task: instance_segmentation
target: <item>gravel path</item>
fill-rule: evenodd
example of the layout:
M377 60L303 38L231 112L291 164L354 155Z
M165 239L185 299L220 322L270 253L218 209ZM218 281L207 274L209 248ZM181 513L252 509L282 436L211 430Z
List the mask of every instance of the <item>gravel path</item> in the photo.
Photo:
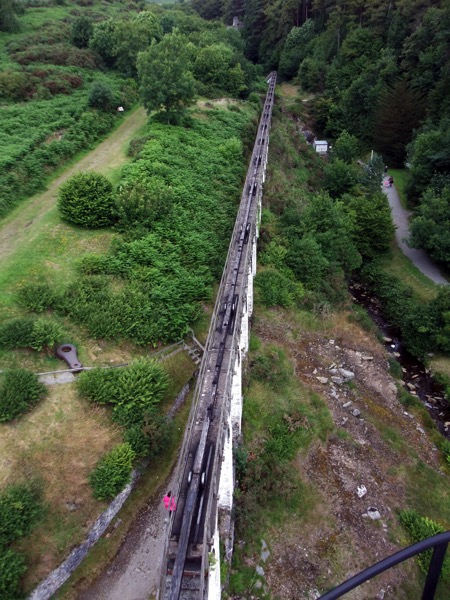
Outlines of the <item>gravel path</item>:
M383 186L383 191L387 196L392 212L392 217L397 228L395 234L398 245L402 251L423 274L437 284L449 285L449 283L441 274L436 266L422 249L409 248L405 240L409 238L409 222L412 212L405 209L401 206L400 200L395 186L389 187Z

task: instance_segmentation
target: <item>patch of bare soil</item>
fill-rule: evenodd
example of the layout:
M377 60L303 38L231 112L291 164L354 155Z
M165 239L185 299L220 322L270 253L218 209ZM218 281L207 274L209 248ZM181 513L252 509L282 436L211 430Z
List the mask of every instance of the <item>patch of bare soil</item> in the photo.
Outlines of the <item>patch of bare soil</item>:
M340 317L341 322L330 324L327 335L302 332L300 326L288 323L281 314L273 313L269 317L259 318L254 328L255 333L267 342L280 344L291 354L299 379L324 399L331 413L336 429L325 443L317 442L296 463L302 482L317 490L317 501L306 520L295 515L282 527L270 532L268 542L272 557L264 566L266 583L272 595L279 600L292 600L318 597L319 593L334 586L407 545L398 525L396 511L405 507L405 486L402 469L420 460L439 471L439 464L436 449L414 418L408 414L398 400L395 382L388 372L387 355L376 339ZM406 599L412 596L398 588L399 584L417 577L417 569L413 560L385 573L350 593L346 598L357 600L384 598ZM349 383L339 382L340 368L355 374ZM357 494L361 485L367 490L362 498ZM380 517L374 520L369 515L374 508ZM260 558L255 556L255 567Z

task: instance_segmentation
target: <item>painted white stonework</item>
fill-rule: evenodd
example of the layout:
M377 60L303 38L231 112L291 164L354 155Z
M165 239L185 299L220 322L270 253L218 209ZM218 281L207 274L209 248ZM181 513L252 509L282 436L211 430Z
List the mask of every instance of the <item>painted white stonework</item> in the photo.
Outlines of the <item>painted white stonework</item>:
M254 274L252 272L252 265L251 267L250 265L248 278L247 295L248 318L249 319L250 319L252 315L253 311L253 278Z
M232 428L231 421L231 415L229 415L227 421L227 433L223 449L223 457L220 475L218 505L219 509L226 510L231 510L233 502L234 483L233 466Z
M220 600L221 598L220 566L220 555L219 534L217 516L216 512L216 523L213 544L212 554L210 564L208 582L208 591L207 596L208 600Z
M232 381L231 403L230 412L233 438L241 433L242 407L243 403L242 390L242 363L238 356L236 356L234 371Z
M248 351L249 337L249 325L248 316L247 303L246 300L243 304L243 309L241 325L241 333L239 342L239 346L242 353L242 357L246 355Z

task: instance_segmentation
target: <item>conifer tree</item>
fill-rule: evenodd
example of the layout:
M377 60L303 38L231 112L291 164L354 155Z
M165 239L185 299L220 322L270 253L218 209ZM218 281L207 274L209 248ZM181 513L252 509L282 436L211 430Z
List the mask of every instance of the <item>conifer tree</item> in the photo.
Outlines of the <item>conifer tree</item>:
M376 149L383 154L386 159L392 166L402 167L406 156L406 146L411 141L414 130L419 126L424 117L425 109L425 100L420 94L410 88L404 79L400 79L382 93L379 99L375 118L374 143Z

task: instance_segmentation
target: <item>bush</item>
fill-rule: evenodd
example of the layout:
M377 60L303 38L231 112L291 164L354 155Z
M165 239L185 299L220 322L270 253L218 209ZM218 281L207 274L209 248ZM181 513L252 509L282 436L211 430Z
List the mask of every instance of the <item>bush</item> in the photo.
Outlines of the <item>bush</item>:
M119 188L116 195L116 213L118 221L118 227L122 230L127 230L132 227L140 225L150 229L155 221L162 219L170 212L173 202L173 190L159 177L150 177L150 178L132 183L128 182L124 182Z
M0 598L11 600L15 600L23 597L23 596L20 590L20 579L26 570L25 559L22 555L10 549L0 547Z
M44 384L40 383L36 375L24 369L19 368L5 371L0 376L0 422L5 422L13 419L37 404L46 394L46 388Z
M74 45L78 48L85 48L88 46L90 38L93 32L93 25L92 21L89 17L85 16L80 16L73 22L71 34L71 40Z
M98 462L94 470L91 474L89 480L93 490L94 497L100 500L109 500L122 490L125 485L129 482L132 469L132 463L135 457L135 453L129 443L123 443L116 447Z
M137 456L146 456L149 451L149 441L141 426L139 425L134 425L127 429L124 434L124 442L128 443Z
M269 346L256 356L251 366L251 376L263 382L276 387L285 384L289 379L292 374L292 367L287 358L283 350L274 346Z
M58 199L58 207L62 218L70 223L86 228L95 228L104 227L112 224L114 220L114 205L112 184L103 175L93 172L79 173L75 175L64 184L60 189Z
M30 311L37 312L43 312L54 305L55 301L55 294L52 288L46 283L29 283L22 286L18 291L17 299L18 304Z
M13 319L3 324L0 328L0 345L6 349L23 348L31 348L39 351L46 347L49 350L53 350L54 346L62 341L64 337L64 330L57 322L44 318L36 319L31 317Z
M91 401L101 404L106 404L113 403L117 393L117 388L119 384L120 372L120 368L100 369L101 368L82 372L77 379L77 387L81 396Z
M287 308L292 306L293 302L300 299L303 294L301 283L296 283L289 279L282 273L274 269L268 269L257 274L255 281L255 285L259 293L259 299L263 305L268 307L275 306L281 306Z
M153 414L156 406L161 400L168 383L168 378L166 372L158 363L145 359L140 359L135 361L128 366L118 369L95 369L82 373L78 379L77 385L80 392L85 398L98 403L113 405L113 419L123 425L129 427L143 423L146 415Z
M105 84L101 82L95 82L92 87L88 99L88 103L90 107L99 109L105 111L110 111L115 104L114 97L113 93L110 87Z
M168 419L165 415L157 414L151 416L151 418L147 417L144 422L143 431L147 440L147 446L146 455L151 458L153 458L161 453L171 441L173 432L173 421Z
M41 491L39 486L34 481L33 483L10 485L0 496L0 547L4 546L30 533L32 527L42 512Z
M53 350L55 345L61 343L64 337L64 329L56 322L48 319L40 318L35 321L32 334L33 338L31 344L31 348L40 351L45 348L51 351Z
M445 528L427 517L422 516L414 510L405 510L400 512L399 518L402 525L406 528L413 543L421 541L436 534L445 532ZM432 548L418 555L418 562L421 569L424 573L427 573L432 553ZM441 575L442 582L450 582L450 555L447 554L444 560Z
M19 318L13 319L4 323L0 326L0 346L6 349L11 349L23 347L31 347L33 339L33 327L35 322L35 318Z

